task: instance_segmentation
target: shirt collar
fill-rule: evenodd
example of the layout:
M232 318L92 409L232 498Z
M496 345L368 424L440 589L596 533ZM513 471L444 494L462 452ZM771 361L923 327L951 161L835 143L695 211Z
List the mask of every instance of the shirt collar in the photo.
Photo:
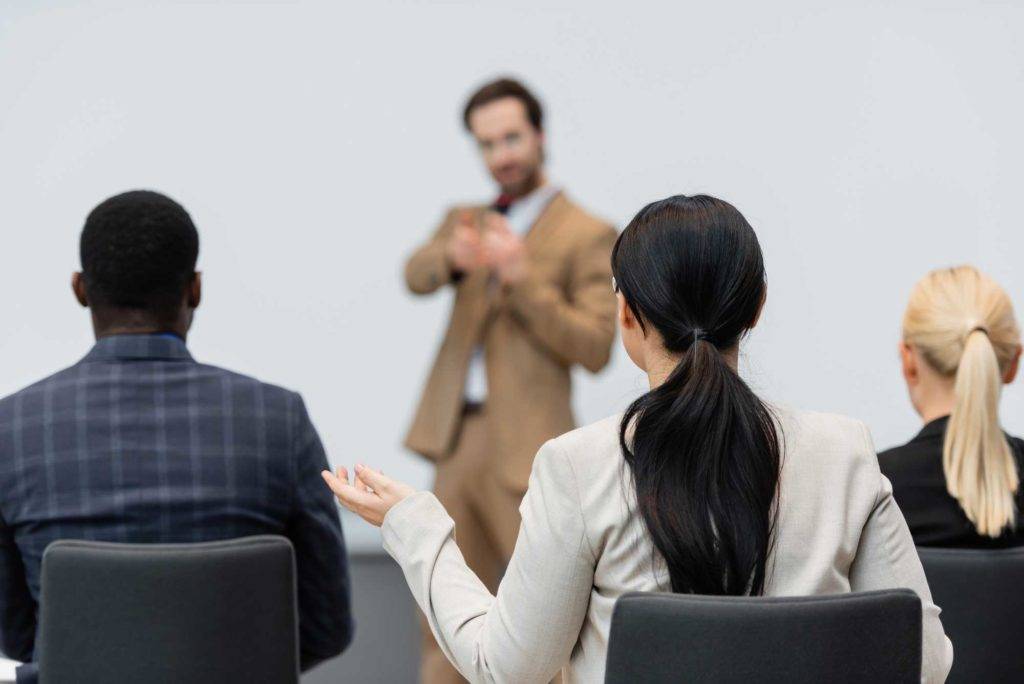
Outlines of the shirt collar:
M559 192L556 186L547 184L536 189L512 204L508 209L505 216L512 231L524 237L540 219L551 202Z
M100 338L83 360L88 362L93 361L118 360L178 360L189 361L193 360L183 339L175 335L166 333L156 334L120 334Z
M512 201L509 205L510 209L518 211L533 207L537 207L541 208L547 205L559 191L558 187L552 183L548 183L536 188L529 193Z

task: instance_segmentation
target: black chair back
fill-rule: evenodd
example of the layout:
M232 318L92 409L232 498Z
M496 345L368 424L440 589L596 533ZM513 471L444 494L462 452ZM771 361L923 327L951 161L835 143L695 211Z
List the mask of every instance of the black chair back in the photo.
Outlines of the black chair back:
M605 684L703 682L728 683L769 682L775 683L852 682L920 683L922 619L920 599L909 589L825 596L776 598L766 597L723 597L669 594L628 594L619 599L613 612Z
M286 538L274 536L256 536L226 541L192 544L142 545L63 540L48 545L43 557L37 654L40 679L44 684L125 682L209 684L231 682L296 683L299 675L297 612L293 548Z
M953 664L947 682L1024 682L1024 547L1000 550L922 548L918 549L934 601L942 610L940 618L954 649Z

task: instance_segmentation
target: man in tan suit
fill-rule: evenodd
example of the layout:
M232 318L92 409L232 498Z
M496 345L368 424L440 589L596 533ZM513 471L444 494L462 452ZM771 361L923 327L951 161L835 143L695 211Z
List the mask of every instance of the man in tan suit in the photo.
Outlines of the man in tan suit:
M570 369L576 363L595 373L607 364L614 337L616 302L611 285L610 251L617 234L612 227L584 211L548 182L543 171L544 143L541 105L524 86L506 78L485 85L468 100L463 117L501 194L492 205L451 208L431 239L408 259L405 274L411 292L426 295L450 284L456 293L451 320L405 442L408 448L438 463L434 491L456 522L458 546L469 565L493 593L514 547L520 523L518 506L526 489L534 455L545 441L573 429ZM462 681L425 627L422 679L430 684Z

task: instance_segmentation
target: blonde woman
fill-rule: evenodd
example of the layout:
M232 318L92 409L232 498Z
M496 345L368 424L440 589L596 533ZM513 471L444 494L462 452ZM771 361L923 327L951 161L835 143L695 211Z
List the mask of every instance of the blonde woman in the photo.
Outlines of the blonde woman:
M915 285L905 312L900 350L903 373L912 403L926 425L908 444L880 453L881 469L892 483L894 495L907 520L917 546L996 548L1024 544L1024 530L1017 517L1024 501L1020 479L1024 442L1002 432L998 408L1001 388L1015 379L1021 353L1020 333L1009 297L997 283L970 265L933 271Z

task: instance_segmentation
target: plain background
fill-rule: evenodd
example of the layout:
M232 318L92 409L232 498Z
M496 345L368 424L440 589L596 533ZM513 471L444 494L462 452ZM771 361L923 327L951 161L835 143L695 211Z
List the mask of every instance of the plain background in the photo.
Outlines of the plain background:
M920 426L905 395L896 355L901 312L912 283L932 268L970 261L990 273L1024 309L1020 191L1024 181L1024 7L995 2L778 2L774 3L468 2L5 2L0 3L0 287L2 312L0 393L6 394L79 359L92 344L88 316L72 299L67 282L78 265L77 237L88 210L109 195L132 188L155 188L188 207L201 233L205 296L189 343L196 357L301 391L335 464L366 461L419 486L429 485L431 468L399 445L448 316L449 294L419 300L406 293L400 276L404 260L453 201L488 201L495 193L459 120L462 101L475 85L498 74L516 74L537 90L546 105L550 173L577 201L622 227L644 203L670 194L708 192L733 202L759 231L770 277L768 309L745 349L743 373L763 396L790 405L853 415L868 422L880 448L909 439ZM617 344L614 361L596 378L579 373L575 406L583 423L622 410L646 385ZM1009 430L1024 433L1024 396L1017 384L1006 390L1002 415ZM379 549L375 529L346 516L345 530L354 549Z

